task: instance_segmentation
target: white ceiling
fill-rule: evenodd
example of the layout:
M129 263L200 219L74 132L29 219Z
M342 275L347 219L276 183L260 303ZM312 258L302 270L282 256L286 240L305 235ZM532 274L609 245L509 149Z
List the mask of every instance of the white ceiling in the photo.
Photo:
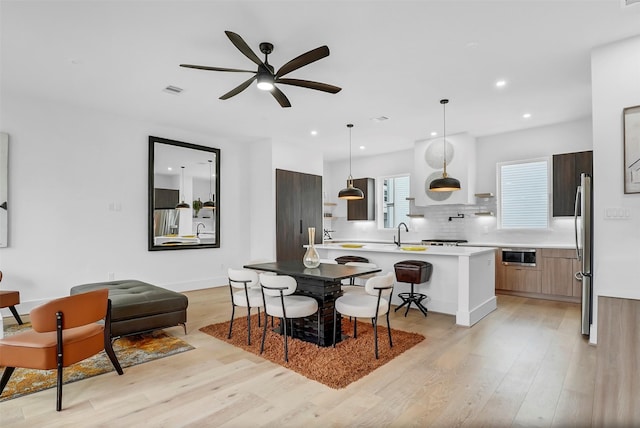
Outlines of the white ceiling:
M640 5L623 8L619 0L489 1L157 1L2 1L1 6L1 90L108 111L241 142L270 140L320 146L328 161L348 157L348 122L354 123L353 134L354 156L369 155L413 147L414 141L429 138L432 131L443 132L442 98L447 98L447 134L462 132L483 136L587 117L591 114L590 79L590 51L595 47L640 34ZM336 95L284 85L280 86L293 105L283 110L271 95L252 87L225 102L217 98L247 79L251 75L194 70L177 66L186 63L243 69L256 67L224 35L226 29L239 33L260 58L259 43L267 40L276 46L268 61L277 68L300 54L325 44L330 48L330 56L291 73L288 77L319 81L343 87ZM168 84L185 89L179 96L162 92ZM499 79L507 79L507 87L498 90L493 84ZM370 120L384 115L390 119L380 123ZM524 112L532 113L530 120L521 118Z

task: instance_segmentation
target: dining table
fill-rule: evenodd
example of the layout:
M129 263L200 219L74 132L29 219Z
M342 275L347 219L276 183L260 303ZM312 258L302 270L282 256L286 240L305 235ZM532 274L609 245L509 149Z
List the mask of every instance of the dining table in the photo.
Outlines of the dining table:
M342 264L332 264L322 263L316 268L306 268L302 261L290 260L245 265L244 268L290 276L297 280L297 288L295 294L313 297L318 303L319 308L317 315L292 320L293 322L292 337L313 343L318 343L322 346L333 346L334 307L335 300L342 295L342 281L346 279L379 272L381 268L354 266L349 266ZM341 332L341 316L337 313L336 322L336 331ZM320 328L319 332L316 316L320 316ZM340 342L342 336L338 334L335 341Z

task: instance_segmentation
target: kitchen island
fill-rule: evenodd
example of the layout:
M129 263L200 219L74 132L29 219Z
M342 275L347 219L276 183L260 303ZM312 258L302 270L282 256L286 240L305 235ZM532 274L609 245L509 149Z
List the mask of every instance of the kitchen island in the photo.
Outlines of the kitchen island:
M381 268L382 272L394 271L394 263L406 260L421 260L433 264L433 270L431 278L427 283L415 285L415 292L428 295L430 300L426 305L429 310L456 316L456 324L463 326L472 326L496 308L495 285L495 247L425 246L410 245L398 247L394 244L368 243L332 243L315 246L322 258L331 259L346 255L356 255L364 257ZM399 306L402 302L398 296L399 292L408 292L411 284L403 283L396 283L392 303Z

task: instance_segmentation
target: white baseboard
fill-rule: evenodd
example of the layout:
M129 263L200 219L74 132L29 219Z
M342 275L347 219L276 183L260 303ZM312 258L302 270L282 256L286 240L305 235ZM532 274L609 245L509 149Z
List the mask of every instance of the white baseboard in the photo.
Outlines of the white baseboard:
M479 321L497 308L497 300L495 295L484 302L468 312L456 312L456 324L469 327L473 325Z

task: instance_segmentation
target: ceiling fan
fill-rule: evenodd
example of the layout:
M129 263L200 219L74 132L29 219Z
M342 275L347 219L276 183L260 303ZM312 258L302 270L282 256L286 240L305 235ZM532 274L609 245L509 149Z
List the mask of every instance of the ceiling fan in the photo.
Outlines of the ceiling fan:
M282 107L291 107L291 103L284 94L275 84L284 84L318 90L334 94L340 91L340 87L324 83L306 80L282 78L287 74L309 64L319 60L329 55L329 48L325 45L309 51L291 60L274 72L274 67L268 63L268 56L273 50L273 44L267 42L259 43L260 51L266 56L263 62L259 58L239 35L230 31L224 31L232 43L248 58L258 66L257 71L186 64L180 64L181 67L193 68L202 70L232 72L241 72L254 73L252 77L219 98L225 100L230 98L245 90L253 81L257 81L258 88L270 92Z

